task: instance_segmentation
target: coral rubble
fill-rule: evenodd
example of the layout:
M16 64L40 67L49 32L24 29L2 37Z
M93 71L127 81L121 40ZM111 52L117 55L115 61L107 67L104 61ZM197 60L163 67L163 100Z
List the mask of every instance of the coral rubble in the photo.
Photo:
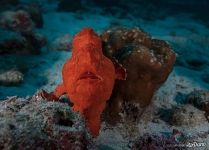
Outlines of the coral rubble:
M123 66L127 71L127 81L120 81L116 82L111 99L110 99L108 108L106 112L112 115L104 115L109 117L124 111L127 114L132 114L129 117L136 113L138 117L143 112L144 108L150 104L153 95L155 91L167 78L169 74L172 70L173 65L175 61L175 54L170 47L166 42L161 40L153 39L146 33L140 29L136 28L131 29L119 27L114 27L116 28L111 28L104 32L101 36L104 44L103 48L105 55L112 59L112 60L117 59ZM107 120L116 120L115 115L114 117Z

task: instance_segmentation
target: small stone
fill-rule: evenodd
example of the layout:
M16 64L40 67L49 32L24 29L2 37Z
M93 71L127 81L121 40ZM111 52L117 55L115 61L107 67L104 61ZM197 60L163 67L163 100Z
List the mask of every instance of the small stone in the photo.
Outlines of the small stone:
M7 71L3 73L0 74L0 85L5 85L9 86L21 84L19 83L23 82L23 74L20 72L16 70L10 70L8 71Z

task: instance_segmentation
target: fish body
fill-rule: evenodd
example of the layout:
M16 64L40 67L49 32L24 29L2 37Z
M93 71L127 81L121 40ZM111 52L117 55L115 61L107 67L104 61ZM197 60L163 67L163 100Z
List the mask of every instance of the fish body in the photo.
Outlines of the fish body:
M105 108L106 102L110 98L114 85L116 79L125 80L125 70L121 71L121 68L117 69L113 62L103 54L102 49L102 42L99 36L90 28L84 28L82 31L75 35L73 39L72 46L72 57L66 61L63 67L62 71L63 83L57 86L54 92L55 97L59 97L64 94L68 95L69 99L73 104L73 111L79 111L86 121L86 125L89 129L91 134L95 137L98 136L100 128L100 116Z

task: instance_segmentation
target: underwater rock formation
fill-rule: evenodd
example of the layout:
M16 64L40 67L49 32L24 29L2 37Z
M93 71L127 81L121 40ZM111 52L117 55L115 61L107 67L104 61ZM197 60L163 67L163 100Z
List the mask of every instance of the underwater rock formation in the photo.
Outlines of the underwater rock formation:
M20 9L25 11L29 14L32 21L34 22L35 26L35 27L40 28L44 27L43 26L44 20L43 22L43 17L41 9L39 5L37 4L27 4L29 5L24 5L20 7Z
M107 108L105 116L107 120L116 122L117 118L121 118L118 114L122 112L128 118L132 116L140 116L144 110L150 103L153 95L155 91L167 78L169 74L172 70L173 65L175 61L175 54L170 47L166 42L161 40L153 39L146 33L140 29L136 28L129 29L127 28L118 27L114 28L110 28L101 35L103 42L103 50L105 55L114 61L114 59L118 60L123 66L127 71L127 81L117 81Z
M40 97L34 95L34 96L26 99L14 97L8 99L4 101L0 102L0 149L21 149L25 150L28 149L32 150L39 149L86 149L91 142L88 140L88 136L85 130L84 124L82 120L77 113L72 112L70 108L67 103L53 102L48 102Z
M21 83L22 81L23 83L23 74L20 72L16 70L11 70L7 71L3 73L0 74L0 85L7 85L5 86L17 85Z
M4 40L0 41L0 54L35 54L39 54L40 52L40 50L47 42L46 38L40 34L31 32L24 32L17 36L11 36L11 38L7 38Z
M208 120L209 120L208 115L209 117L209 93L208 91L198 90L199 91L194 91L189 94L186 99L187 99L187 102L191 104L195 107L203 111L205 111L205 114Z
M29 32L33 30L34 26L34 24L30 17L30 16L26 11L22 10L18 10L16 11L6 11L1 14L0 25L5 28L11 30L18 32Z
M2 13L1 14L0 22L0 26L4 29L3 34L7 36L1 38L0 45L0 53L3 54L25 53L29 53L36 54L40 53L40 49L46 44L46 38L39 34L33 31L36 23L37 27L40 23L36 22L34 24L33 20L37 20L36 19L40 21L42 15L38 13L40 13L35 6L31 8L28 6L27 8L25 5L24 9L20 9L16 11L6 11ZM16 33L15 37L14 34L10 34L9 32L16 32ZM24 10L28 9L29 13Z
M190 126L190 127L202 124L202 123L207 122L206 118L203 111L200 110L196 108L189 104L185 105L184 105L180 107L178 107L174 110L171 120L172 124L178 126Z
M41 34L33 32L25 32L20 34L24 37L27 44L27 46L30 51L30 52L39 53L42 47L46 45L47 44L47 40L46 37Z
M134 150L164 150L168 149L171 150L175 150L178 148L174 146L176 145L175 144L179 143L172 137L161 136L145 134L141 137L137 139L137 140L134 144L131 149Z
M189 96L186 97L186 101L191 104L198 108L198 109L203 110L204 110L206 106L209 102L209 92L207 91L200 90L196 90L194 91L187 95Z

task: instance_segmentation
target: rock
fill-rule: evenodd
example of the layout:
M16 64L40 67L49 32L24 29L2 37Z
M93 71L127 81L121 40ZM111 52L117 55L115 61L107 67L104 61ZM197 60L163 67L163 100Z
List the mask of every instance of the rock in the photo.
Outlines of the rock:
M72 37L68 34L66 34L62 36L55 39L49 47L50 50L54 50L65 51L70 51L71 47L71 43Z
M44 21L43 23L43 17L41 9L39 5L37 4L27 4L29 5L24 5L20 7L20 9L25 11L29 14L31 19L34 23L35 25L35 27L40 28L44 27L43 26Z
M109 117L113 114L117 114L128 111L131 109L126 109L125 105L130 104L135 107L134 111L130 112L128 116L133 116L133 112L138 116L140 116L146 107L150 104L152 97L154 93L159 87L167 78L169 74L172 70L173 65L175 61L175 54L170 47L166 42L161 40L153 39L146 33L140 29L136 28L132 28L132 29L116 27L116 28L109 29L102 34L101 37L104 43L104 54L111 59L117 59L120 64L127 70L127 77L126 81L116 81L112 96L107 107L107 113L105 116ZM117 121L117 118L122 118L118 115L117 117L113 117L107 120Z
M34 23L31 19L41 19L41 15L37 7L32 5L27 5L27 8L26 5L23 11L23 9L14 11L6 11L2 13L1 12L0 21L0 26L7 30L3 30L5 31L0 30L4 36L0 39L0 54L10 54L19 53L23 54L27 53L34 54L38 54L40 53L40 49L45 45L47 41L45 37L33 31L34 27ZM26 12L26 8L27 10L29 12ZM13 32L12 34L10 33Z
M178 144L177 143L174 138L170 137L170 138L165 136L153 135L146 134L144 135L143 136L138 138L133 145L131 149L134 150L164 150L168 149L171 150L175 150L178 148L174 146L176 145L174 144Z
M22 33L18 36L11 36L11 38L8 38L4 40L0 41L0 54L39 54L41 49L47 42L46 38L43 36L37 33L29 32L24 32L26 33Z
M21 34L23 35L22 36L26 39L26 43L30 52L39 53L41 48L46 45L47 41L47 39L42 35L38 33L28 32L28 33L26 32Z
M207 115L209 115L209 93L208 91L198 90L196 91L194 91L189 94L186 99L188 102L189 103L193 105L195 107L206 112Z
M199 125L205 122L207 122L206 118L203 111L201 111L189 104L185 105L184 105L180 107L177 107L174 111L172 117L172 124L178 126L190 126L190 127Z
M28 48L27 50L24 40L24 38L20 37L22 38L17 39L13 38L14 39L9 39L2 41L1 40L0 47L0 54L7 54L22 53L26 53L28 52Z
M27 99L13 97L1 102L0 103L0 149L21 149L25 150L46 149L87 149L90 141L84 127L84 122L80 117L78 113L73 112L67 103L55 102L49 102L45 100L38 96L34 96Z
M199 90L197 90L192 92L187 96L186 101L191 104L195 107L205 112L205 116L208 121L209 121L209 92L207 91Z
M5 28L13 31L20 32L29 32L33 30L34 26L34 24L30 17L30 16L26 11L22 10L19 10L15 11L6 11L1 14L0 19L0 25Z
M9 86L21 84L19 83L23 82L23 74L21 72L14 70L10 70L8 71L7 71L3 73L0 74L0 85L5 85Z

